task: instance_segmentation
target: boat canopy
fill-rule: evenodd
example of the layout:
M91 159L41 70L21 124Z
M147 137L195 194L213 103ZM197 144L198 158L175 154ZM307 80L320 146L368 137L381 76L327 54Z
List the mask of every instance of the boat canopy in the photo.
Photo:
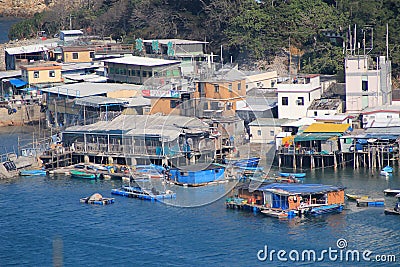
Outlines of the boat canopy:
M304 194L311 194L324 193L338 191L339 191L345 188L341 187L329 185L317 184L289 184L277 183L273 183L261 187L257 190L261 191L265 191L270 192L277 194L283 195Z

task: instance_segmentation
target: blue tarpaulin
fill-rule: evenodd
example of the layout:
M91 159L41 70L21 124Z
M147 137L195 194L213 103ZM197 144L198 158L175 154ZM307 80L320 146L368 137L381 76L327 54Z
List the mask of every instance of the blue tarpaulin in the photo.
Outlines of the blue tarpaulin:
M14 86L17 87L21 87L26 85L28 83L20 79L14 78L13 79L9 79L10 83Z

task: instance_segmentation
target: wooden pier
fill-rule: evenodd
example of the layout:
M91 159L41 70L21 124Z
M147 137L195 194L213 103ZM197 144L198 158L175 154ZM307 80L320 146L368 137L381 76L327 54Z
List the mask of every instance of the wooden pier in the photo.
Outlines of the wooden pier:
M351 167L355 169L359 168L380 169L386 166L400 165L399 149L392 149L372 147L368 147L367 149L360 151L347 152L337 151L329 153L330 154L316 152L310 153L306 153L299 151L291 150L293 151L285 151L281 150L277 152L278 162L278 167L287 167L297 169L333 168L335 169L339 167L345 168L346 167Z

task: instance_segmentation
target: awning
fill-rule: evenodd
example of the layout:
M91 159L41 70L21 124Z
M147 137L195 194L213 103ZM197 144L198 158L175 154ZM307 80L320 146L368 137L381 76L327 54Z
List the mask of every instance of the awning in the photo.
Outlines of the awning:
M330 134L325 134L307 133L301 133L303 134L296 135L294 139L295 142L308 141L325 141L333 137L336 137L341 135L339 134L334 133Z
M28 83L20 79L14 78L13 79L9 79L10 83L14 86L18 88L19 87L25 86Z
M350 129L350 124L343 124L325 123L314 123L304 130L305 133L343 133Z

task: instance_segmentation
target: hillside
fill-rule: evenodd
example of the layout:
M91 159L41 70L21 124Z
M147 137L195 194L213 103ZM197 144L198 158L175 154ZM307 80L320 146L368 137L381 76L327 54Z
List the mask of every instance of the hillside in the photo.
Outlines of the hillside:
M400 74L400 50L398 45L400 37L397 33L400 29L400 1L396 0L377 1L373 0L354 1L350 0L239 0L110 0L74 0L70 1L54 0L50 1L30 0L0 0L0 3L7 2L7 6L13 3L37 4L36 9L44 6L43 2L50 6L41 13L16 25L10 31L10 39L21 39L35 36L36 32L43 30L52 35L61 29L78 28L92 35L109 36L127 43L134 43L136 38L150 39L177 38L204 40L209 41L208 52L218 53L222 44L226 59L257 61L264 62L258 66L267 66L275 60L276 56L290 53L300 71L310 73L335 74L343 73L343 44L350 46L350 39L354 44L354 29L356 24L356 42L362 54L364 42L368 45L369 38L373 35L373 49L368 53L373 57L386 55L386 24L389 25L389 50L395 78Z

